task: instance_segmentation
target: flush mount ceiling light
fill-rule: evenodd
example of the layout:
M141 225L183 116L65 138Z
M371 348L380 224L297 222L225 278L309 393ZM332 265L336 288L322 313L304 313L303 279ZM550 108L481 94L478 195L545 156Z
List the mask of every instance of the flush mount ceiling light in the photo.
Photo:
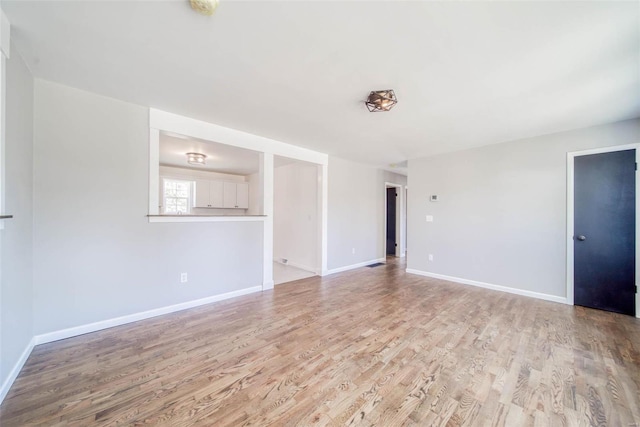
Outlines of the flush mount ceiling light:
M394 90L379 90L377 91L371 91L365 103L367 107L370 112L379 112L388 111L396 105L397 99Z
M194 153L190 152L192 153L186 153L187 157L187 160L189 164L201 166L205 165L205 163L206 155L198 153Z
M190 0L190 4L193 10L203 15L209 16L213 15L213 14L217 7L219 2L218 0Z

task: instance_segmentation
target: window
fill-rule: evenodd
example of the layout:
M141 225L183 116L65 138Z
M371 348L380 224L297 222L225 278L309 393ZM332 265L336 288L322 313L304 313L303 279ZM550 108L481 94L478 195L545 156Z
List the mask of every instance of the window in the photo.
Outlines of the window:
M163 181L163 213L176 215L189 214L192 206L192 181L169 179L164 178Z

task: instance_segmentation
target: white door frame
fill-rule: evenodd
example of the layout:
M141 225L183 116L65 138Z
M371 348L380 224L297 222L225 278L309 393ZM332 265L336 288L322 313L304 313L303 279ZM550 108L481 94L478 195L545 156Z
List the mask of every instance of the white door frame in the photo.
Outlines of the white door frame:
M302 162L314 166L315 177L316 203L315 216L316 214L316 228L315 232L316 244L316 256L313 265L300 265L293 263L289 260L288 264L301 269L312 272L316 275L321 276L326 275L326 268L324 275L322 265L324 259L326 259L326 242L322 238L324 230L326 230L327 204L322 201L327 199L328 192L327 179L327 165L318 164L307 162ZM274 199L276 194L275 179L275 172L276 168L274 162L274 182L273 187ZM273 239L273 253L275 253L275 233ZM284 156L278 156L294 160L297 164L301 161ZM275 222L276 215L274 209L273 216ZM272 261L278 262L275 256ZM278 284L284 284L285 282Z
M405 238L403 230L404 229L403 225L405 221L403 186L400 184L385 182L384 193L384 218L383 225L384 229L383 248L384 248L383 257L387 256L386 234L387 224L387 194L386 190L389 188L396 188L396 194L398 195L396 198L396 236L397 246L395 252L396 257L405 257Z
M574 243L573 239L574 227L574 161L576 157L588 155L636 149L636 163L640 163L640 143L634 144L630 144L593 149L571 152L567 152L567 214L566 245L567 259L566 270L567 274L566 279L566 300L568 305L574 305ZM637 287L640 270L640 224L639 220L640 202L638 195L638 189L640 185L640 180L636 172L636 249L635 270L636 285ZM640 307L638 294L636 294L636 317L640 318L640 313L638 309Z
M406 256L407 251L408 247L408 217L407 219L408 213L408 186L405 185L404 188L403 192L404 199L403 208L405 211L404 224L403 231L404 233L403 256Z

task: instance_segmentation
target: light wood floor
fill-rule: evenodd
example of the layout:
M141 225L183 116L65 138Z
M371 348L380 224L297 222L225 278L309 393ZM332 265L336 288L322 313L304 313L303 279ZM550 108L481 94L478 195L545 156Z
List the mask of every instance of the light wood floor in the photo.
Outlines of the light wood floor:
M359 425L398 426L403 425L606 426L632 426L640 423L640 321L631 317L538 300L405 274L394 262L387 266L364 268L323 278L315 277L279 286L273 291L254 294L120 327L36 347L0 409L0 423L3 427L33 425L112 425L227 426Z

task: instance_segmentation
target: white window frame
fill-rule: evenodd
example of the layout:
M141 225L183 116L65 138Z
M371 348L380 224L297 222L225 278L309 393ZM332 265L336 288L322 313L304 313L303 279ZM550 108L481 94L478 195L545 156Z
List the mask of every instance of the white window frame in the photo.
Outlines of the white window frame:
M190 215L194 204L194 190L195 186L193 180L183 179L168 177L162 177L162 210L163 214L178 215ZM166 213L167 203L167 197L165 189L165 184L170 181L173 182L188 183L189 187L188 191L187 204L187 211L185 214L175 213Z

